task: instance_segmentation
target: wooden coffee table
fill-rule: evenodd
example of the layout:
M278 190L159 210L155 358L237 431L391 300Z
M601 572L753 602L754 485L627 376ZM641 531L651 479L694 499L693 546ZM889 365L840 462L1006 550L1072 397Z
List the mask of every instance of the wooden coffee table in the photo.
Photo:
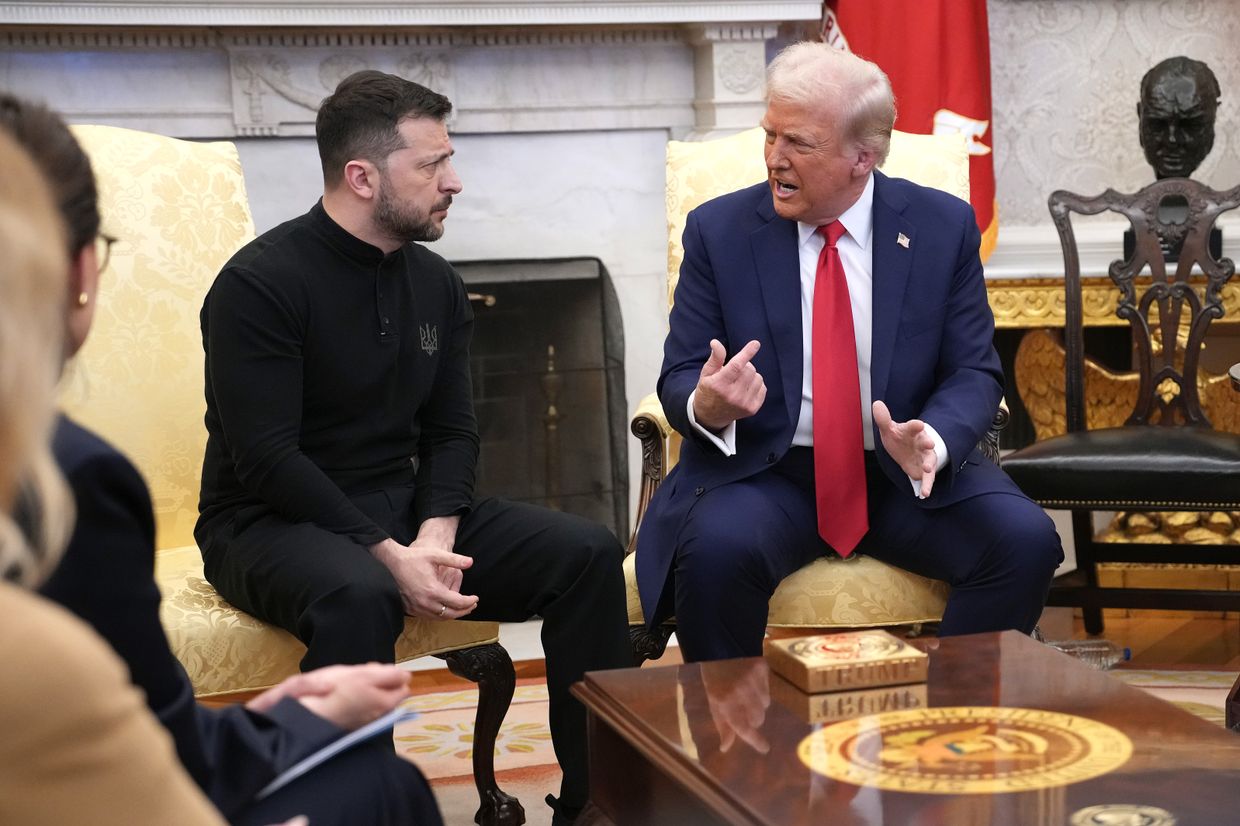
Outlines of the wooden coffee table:
M928 682L902 693L878 694L815 707L757 659L591 673L573 691L589 709L591 797L601 816L617 824L875 824L993 824L1003 826L1139 823L1160 826L1240 822L1240 737L1013 631L927 641L931 658ZM851 709L893 709L838 723L810 722L810 714L846 712Z

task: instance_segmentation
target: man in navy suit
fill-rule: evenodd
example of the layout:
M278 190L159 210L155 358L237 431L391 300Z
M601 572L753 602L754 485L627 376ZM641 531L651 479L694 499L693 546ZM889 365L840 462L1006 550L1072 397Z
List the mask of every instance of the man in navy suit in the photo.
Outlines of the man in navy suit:
M1002 378L979 255L979 234L971 207L951 195L880 174L896 115L891 87L878 66L820 43L799 43L784 50L768 68L766 182L710 201L689 214L684 235L684 255L658 389L668 420L685 437L679 463L653 498L638 538L637 576L647 620L653 624L674 613L685 659L702 660L760 654L769 598L784 577L822 554L860 552L953 586L939 632L944 635L1014 628L1029 633L1039 616L1062 549L1051 520L976 448L1002 398Z

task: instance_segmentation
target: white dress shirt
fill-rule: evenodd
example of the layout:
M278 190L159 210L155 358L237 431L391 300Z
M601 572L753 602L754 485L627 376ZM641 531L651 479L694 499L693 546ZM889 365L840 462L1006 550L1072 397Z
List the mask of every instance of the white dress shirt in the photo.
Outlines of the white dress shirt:
M839 219L846 231L836 244L848 285L857 355L863 441L865 450L874 450L874 442L870 372L872 343L873 295L873 206L874 179L871 175L860 197ZM826 241L816 226L798 222L798 244L801 293L801 313L803 340L802 400L792 445L813 447L812 363L812 316L818 261ZM697 423L693 412L694 392L688 398L688 417L693 427L728 456L736 454L736 422L732 422L716 435ZM926 422L926 431L935 442L936 470L945 466L948 457L945 444L937 432ZM921 481L910 478L914 494L919 494Z

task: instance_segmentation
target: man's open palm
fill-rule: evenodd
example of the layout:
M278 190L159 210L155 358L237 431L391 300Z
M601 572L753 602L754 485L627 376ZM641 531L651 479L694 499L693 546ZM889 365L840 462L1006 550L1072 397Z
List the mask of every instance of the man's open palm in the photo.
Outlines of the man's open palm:
M925 423L916 419L901 423L894 421L884 402L877 400L872 404L872 415L884 448L910 478L921 482L920 495L922 499L928 497L932 490L936 472L937 458L933 439L926 431Z

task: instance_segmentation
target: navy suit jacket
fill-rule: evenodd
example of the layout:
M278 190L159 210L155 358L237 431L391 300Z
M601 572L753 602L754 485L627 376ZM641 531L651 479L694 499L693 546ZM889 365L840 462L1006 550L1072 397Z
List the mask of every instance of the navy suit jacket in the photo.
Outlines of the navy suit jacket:
M128 665L133 683L144 691L149 706L174 739L179 758L194 779L226 817L232 818L252 802L255 794L277 774L345 732L287 697L265 714L252 713L239 704L215 710L196 704L190 679L171 650L159 619L160 595L153 576L155 534L151 502L141 475L124 456L90 431L61 416L53 438L53 453L73 492L77 510L77 521L64 557L40 591L90 623Z
M801 405L803 339L797 223L777 216L767 181L709 201L688 214L684 237L684 259L675 293L658 392L668 421L684 438L679 462L652 499L638 535L637 580L647 621L653 621L684 522L698 497L715 487L753 476L779 461L791 445ZM1001 400L1003 375L993 344L994 326L978 252L980 239L972 208L956 197L875 171L873 210L873 297L871 385L872 399L885 401L896 422L919 418L931 424L947 444L948 463L937 475L931 496L917 504L932 509L995 490L1018 492L1008 478L976 450ZM691 428L686 410L713 337L721 341L730 357L752 339L763 345L752 362L766 382L767 396L759 412L737 422L736 455L729 457ZM876 432L874 442L879 464L892 482L893 495L913 495L907 476L883 449Z

